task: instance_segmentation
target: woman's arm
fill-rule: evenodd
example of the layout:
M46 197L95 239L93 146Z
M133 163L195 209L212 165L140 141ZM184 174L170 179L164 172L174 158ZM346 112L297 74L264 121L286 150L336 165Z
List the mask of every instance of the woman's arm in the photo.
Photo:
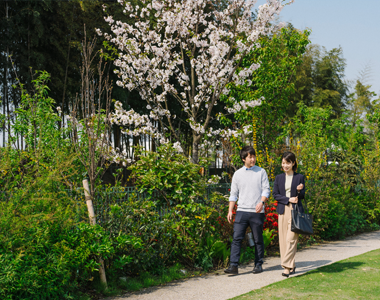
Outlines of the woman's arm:
M298 194L298 199L304 199L305 195L305 180L303 175L301 174L300 173L301 177L300 180L300 184L303 184L303 188L302 189Z
M276 176L274 184L273 191L272 193L275 200L284 205L288 205L289 201L289 198L284 195L281 195L279 191L278 182L278 176Z

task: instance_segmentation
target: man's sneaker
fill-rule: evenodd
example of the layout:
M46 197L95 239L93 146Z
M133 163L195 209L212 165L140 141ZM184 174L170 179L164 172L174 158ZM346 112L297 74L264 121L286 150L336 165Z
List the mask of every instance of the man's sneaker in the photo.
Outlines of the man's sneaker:
M256 265L253 270L253 273L256 274L263 272L262 265L260 264L261 265Z
M231 265L226 269L224 271L225 273L233 275L238 275L238 267L236 266L231 266Z

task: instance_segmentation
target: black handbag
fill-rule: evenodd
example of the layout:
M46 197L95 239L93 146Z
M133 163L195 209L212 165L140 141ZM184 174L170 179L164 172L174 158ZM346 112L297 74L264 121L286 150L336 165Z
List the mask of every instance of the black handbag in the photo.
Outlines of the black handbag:
M305 235L312 235L313 233L312 220L312 215L308 213L307 205L306 200L304 201L305 205L305 213L300 213L298 206L298 202L295 206L295 210L294 208L291 212L292 219L291 222L291 231L297 233Z

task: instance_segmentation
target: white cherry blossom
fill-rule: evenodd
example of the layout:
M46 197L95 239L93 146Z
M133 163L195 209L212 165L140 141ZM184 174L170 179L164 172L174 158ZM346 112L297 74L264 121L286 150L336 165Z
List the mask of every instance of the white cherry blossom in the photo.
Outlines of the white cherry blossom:
M113 123L134 128L124 130L125 135L150 134L162 141L166 139L157 132L157 121L163 130L166 129L177 143L181 143L180 136L173 123L173 113L170 101L175 100L181 105L193 133L192 160L197 163L199 145L204 137L213 133L208 129L211 119L215 116L214 108L221 95L230 93L226 87L229 82L239 85L252 83L250 77L260 64L254 64L246 68L241 68L241 59L249 52L259 47L258 40L260 36L271 34L274 28L272 22L285 5L294 1L278 0L267 0L266 4L259 6L256 19L252 19L252 13L256 1L246 0L230 0L224 9L218 8L219 0L142 0L140 5L132 6L128 1L118 0L124 8L124 13L135 20L129 24L108 16L104 19L111 27L112 35L97 29L97 34L102 35L118 49L119 55L114 63L117 67L116 73L119 78L117 85L130 90L138 89L142 99L146 101L150 115L140 115L132 110L124 111L119 104L112 117ZM252 101L241 102L226 110L231 113L260 104L260 99L252 99ZM155 24L151 23L150 15L155 15Z

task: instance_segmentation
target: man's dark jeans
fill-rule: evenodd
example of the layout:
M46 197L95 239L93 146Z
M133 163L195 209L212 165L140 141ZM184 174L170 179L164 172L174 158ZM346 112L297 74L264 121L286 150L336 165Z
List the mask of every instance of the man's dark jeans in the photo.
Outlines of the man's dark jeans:
M263 231L263 226L265 217L265 213L257 213L237 211L236 213L234 225L233 241L231 247L230 266L238 266L239 260L240 258L241 244L245 236L246 231L249 225L252 231L255 244L255 265L263 265L264 250Z

